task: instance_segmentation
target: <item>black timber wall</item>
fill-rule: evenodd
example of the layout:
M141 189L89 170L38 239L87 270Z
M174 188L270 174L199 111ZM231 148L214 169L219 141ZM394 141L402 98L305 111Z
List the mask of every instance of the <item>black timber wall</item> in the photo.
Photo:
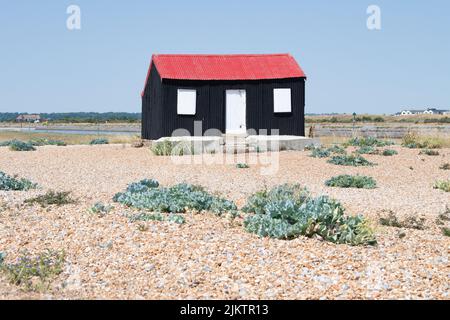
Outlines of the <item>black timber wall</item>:
M207 129L216 128L225 134L225 91L231 89L246 89L246 115L247 129L267 129L269 135L271 129L278 129L280 135L295 135L304 136L305 78L280 79L251 81L196 81L163 79L162 83L156 68L152 67L149 83L144 91L142 117L142 138L147 139L157 139L167 136L171 136L175 129L185 129L194 135L194 121L202 121L203 134ZM177 115L177 92L178 88L197 89L197 98L196 115L189 116L183 115ZM273 113L273 88L291 88L292 113Z
M158 139L163 136L162 133L162 123L163 89L160 75L153 64L150 69L150 73L146 88L144 88L144 93L142 99L142 113L141 136L144 139Z

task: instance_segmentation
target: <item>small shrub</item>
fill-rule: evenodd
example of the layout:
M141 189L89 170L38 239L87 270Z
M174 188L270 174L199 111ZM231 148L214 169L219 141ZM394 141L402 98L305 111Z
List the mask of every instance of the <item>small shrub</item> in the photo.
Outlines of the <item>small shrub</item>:
M385 149L384 151L383 149L382 155L385 156L391 156L396 155L399 153L395 150L389 149Z
M408 132L402 139L402 146L409 148L417 148L418 144L419 137L416 133L412 132Z
M90 141L90 145L100 145L109 144L109 143L108 139L104 138L97 138Z
M312 150L311 157L320 158L325 158L330 156L331 152L329 150L321 148L316 148Z
M425 229L425 218L422 217L418 218L417 217L412 215L408 216L403 220L399 220L395 213L393 211L389 210L387 215L380 217L379 220L380 224L386 226L400 228L404 228L421 230Z
M415 133L409 132L411 133L406 134L402 139L402 146L409 148L419 148L438 149L442 148L443 143L440 139L436 138L429 137L427 138L422 138L418 135Z
M283 185L274 188L270 191L264 190L256 193L249 198L246 205L242 210L248 213L253 213L244 220L244 226L247 231L263 237L268 237L280 239L292 239L301 235L309 237L318 236L325 240L337 243L344 243L352 245L358 245L375 244L376 242L372 229L368 226L367 220L360 216L344 216L344 209L341 204L325 196L311 198L306 190L297 185Z
M438 189L442 190L446 192L450 192L450 180L442 181L437 181L434 186L434 189Z
M440 169L443 170L450 170L450 163L446 163L442 165L438 168Z
M70 192L56 192L52 190L51 190L46 193L46 194L25 200L25 203L30 205L37 204L41 205L41 207L47 207L51 205L61 206L63 205L75 203L76 201L70 197Z
M331 187L350 188L357 188L372 189L376 188L376 181L372 177L355 175L357 176L345 175L336 176L325 182L326 185Z
M190 155L194 154L194 150L190 142L173 142L169 140L162 140L164 141L157 142L152 145L151 150L156 156L177 156Z
M0 190L7 191L26 191L30 189L33 189L37 187L37 184L34 183L29 180L23 178L19 179L15 176L10 176L5 173L0 171Z
M438 156L439 154L439 152L435 150L427 149L425 149L420 151L419 155L425 155L423 154L430 156Z
M14 140L9 143L9 149L13 151L35 151L36 149L33 145L29 143L16 140Z
M236 168L242 169L246 169L249 168L249 165L245 163L238 163L237 165L236 163Z
M97 202L88 210L90 213L100 215L98 216L103 216L109 213L113 208L113 206L102 204L104 203L98 202Z
M23 285L28 290L43 290L47 289L53 279L62 272L65 259L64 252L51 250L47 250L34 257L25 251L17 260L15 263L7 264L4 263L0 265L1 270L5 273L10 282L15 285ZM39 282L35 283L37 279Z
M390 141L380 140L376 138L372 137L355 137L346 142L345 145L350 146L355 146L362 147L367 146L378 147L382 147L387 146L395 144L394 143Z
M446 227L443 227L442 230L443 235L447 237L450 237L450 228Z
M361 156L359 155L337 155L326 161L329 163L337 165L350 166L371 166L375 165L374 163L370 162Z

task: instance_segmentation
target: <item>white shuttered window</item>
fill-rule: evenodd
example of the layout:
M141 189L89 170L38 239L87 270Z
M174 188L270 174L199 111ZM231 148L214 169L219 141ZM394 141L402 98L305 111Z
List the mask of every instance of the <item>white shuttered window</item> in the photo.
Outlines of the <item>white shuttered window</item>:
M196 113L196 97L197 95L196 90L190 89L178 89L177 98L177 114L180 115L195 115Z
M284 88L282 89L274 89L274 112L277 113L288 113L292 111L291 100L291 89L289 88Z

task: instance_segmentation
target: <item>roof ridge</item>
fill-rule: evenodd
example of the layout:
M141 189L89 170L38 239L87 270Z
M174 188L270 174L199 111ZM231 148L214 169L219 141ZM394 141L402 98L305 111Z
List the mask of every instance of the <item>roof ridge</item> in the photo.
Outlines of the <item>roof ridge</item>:
M278 53L268 54L262 53L264 54L153 54L154 57L166 56L175 57L177 56L184 57L200 56L205 57L213 57L234 56L234 57L238 56L242 56L247 57L254 56L258 57L263 56L291 56L291 54L289 53Z

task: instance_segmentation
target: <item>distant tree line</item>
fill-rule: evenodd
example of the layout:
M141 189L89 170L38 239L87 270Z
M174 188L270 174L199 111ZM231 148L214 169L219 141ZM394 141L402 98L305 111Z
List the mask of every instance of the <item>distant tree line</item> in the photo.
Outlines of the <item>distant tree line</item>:
M141 122L141 113L113 112L100 113L94 112L73 112L71 113L41 113L39 114L43 120L48 120L53 122L66 123L86 123L109 122ZM21 114L29 114L27 113L0 113L0 122L8 122L15 121L17 117Z

